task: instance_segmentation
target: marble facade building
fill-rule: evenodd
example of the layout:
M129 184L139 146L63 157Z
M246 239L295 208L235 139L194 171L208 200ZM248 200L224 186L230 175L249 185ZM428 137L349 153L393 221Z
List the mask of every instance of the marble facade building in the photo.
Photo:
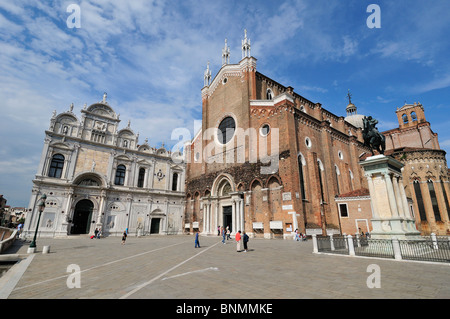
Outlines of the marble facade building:
M149 146L147 140L139 145L139 135L133 131L129 122L125 128L119 129L120 117L107 102L105 93L102 101L83 107L80 119L73 113L73 103L68 110L59 114L54 113L50 120L50 127L45 133L45 139L39 166L33 184L28 213L24 228L24 236L33 236L36 226L38 214L36 204L42 193L47 195L46 205L39 227L39 236L46 237L65 236L79 234L93 234L96 229L101 229L103 236L120 236L127 228L130 235L165 234L182 234L182 225L184 204L185 166L178 159L180 154L173 154L162 147L157 149Z

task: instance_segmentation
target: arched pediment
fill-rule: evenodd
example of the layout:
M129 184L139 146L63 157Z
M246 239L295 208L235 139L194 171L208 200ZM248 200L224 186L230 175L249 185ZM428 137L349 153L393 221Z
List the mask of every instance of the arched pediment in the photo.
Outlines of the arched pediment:
M78 125L78 118L71 112L65 112L56 116L56 123L67 124L73 124L77 123Z
M73 185L77 186L92 187L103 187L107 185L106 181L102 176L95 172L85 172L79 174L75 177L73 181Z
M101 103L96 103L94 104L93 104L87 108L87 112L89 112L93 114L99 115L112 118L117 118L116 114L112 108L109 105Z

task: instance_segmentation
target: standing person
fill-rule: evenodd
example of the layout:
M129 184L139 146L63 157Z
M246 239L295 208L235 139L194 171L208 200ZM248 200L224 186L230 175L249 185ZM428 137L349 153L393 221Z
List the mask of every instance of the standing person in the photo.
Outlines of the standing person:
M101 231L101 228L98 230L97 239L100 239L102 229Z
M96 238L97 240L98 236L99 230L96 228L94 232L94 238Z
M231 233L230 228L229 230L229 226L226 227L226 232L227 240L231 239L230 235Z
M243 234L243 238L244 250L246 253L248 250L248 245L249 237L244 230Z
M221 227L219 225L217 229L218 233L218 236L220 236Z
M222 226L222 236L223 238L222 243L225 244L227 244L225 242L226 236L226 232L224 228Z
M195 248L198 248L196 247L200 248L199 239L199 233L197 230L195 238Z
M235 236L235 238L237 245L237 252L240 252L241 250L240 246L241 244L241 231L238 231Z
M127 236L127 232L125 230L122 236L122 245L124 245L126 241Z

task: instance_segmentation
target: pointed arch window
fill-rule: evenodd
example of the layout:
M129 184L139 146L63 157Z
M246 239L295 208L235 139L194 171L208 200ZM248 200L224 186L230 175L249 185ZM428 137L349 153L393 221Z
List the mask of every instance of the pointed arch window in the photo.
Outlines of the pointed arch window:
M337 194L340 194L339 176L340 174L339 169L335 164L335 174L336 180L337 190Z
M421 221L427 221L423 199L421 190L420 183L417 179L413 183L414 187L414 191L416 196L419 213Z
M115 181L115 185L121 185L123 186L125 181L126 167L123 165L118 165L116 170Z
M432 205L435 219L437 221L441 221L441 218L438 205L436 194L433 182L432 180L428 180L427 182L431 200Z
M446 208L449 219L450 219L450 210L448 198L447 193L445 189L444 181L441 178L440 182L442 191L444 197L444 201Z
M48 176L50 177L57 178L61 178L62 173L65 159L63 155L59 154L55 154L52 158L51 162Z
M324 193L323 182L322 175L321 162L319 161L317 161L318 169L319 181L321 196L321 202L324 203L325 203L324 198Z
M306 199L305 184L304 178L304 174L302 160L302 156L300 155L299 154L298 159L299 175L300 187L301 199L304 200Z

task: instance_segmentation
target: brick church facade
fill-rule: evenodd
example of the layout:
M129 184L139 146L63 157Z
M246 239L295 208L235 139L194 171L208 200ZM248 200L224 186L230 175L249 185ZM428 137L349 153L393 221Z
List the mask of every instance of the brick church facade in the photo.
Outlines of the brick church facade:
M348 121L344 117L333 114L316 102L311 101L295 92L293 87L282 85L257 71L255 58L250 55L250 42L245 35L242 45L242 60L237 64L229 64L229 50L226 42L223 51L223 65L213 79L208 66L205 72L205 84L202 90L202 128L187 147L186 188L186 204L184 222L186 232L199 231L204 234L217 234L219 227L230 226L232 233L242 230L255 237L276 238L291 237L296 228L303 233L337 233L341 231L339 214L335 199L337 195L367 188L367 182L358 163L361 156L371 151L363 144L362 131L352 120L361 120L360 116L350 116ZM365 208L367 217L371 215L370 203Z

